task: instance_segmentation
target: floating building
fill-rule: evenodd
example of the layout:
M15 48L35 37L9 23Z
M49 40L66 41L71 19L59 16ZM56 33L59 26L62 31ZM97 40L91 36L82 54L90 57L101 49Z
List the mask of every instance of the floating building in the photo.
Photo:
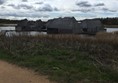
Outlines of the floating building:
M80 22L76 22L78 21L73 17L66 17L62 18L58 18L54 19L48 21L46 25L47 31L47 33L52 34L95 34L100 31L103 31L104 29L102 23L101 24L100 20L84 20Z
M28 21L27 19L21 20L22 21L18 23L16 27L16 31L42 31L44 29L46 30L48 34L96 34L97 32L104 31L103 25L100 20L93 19L85 20L79 22L73 17L65 17L63 18L57 18L49 20L45 23L44 24L41 20L33 21Z
M20 20L22 21L18 23L16 27L16 31L41 31L41 29L45 27L43 22L41 20L33 21L29 21L26 19L22 20Z

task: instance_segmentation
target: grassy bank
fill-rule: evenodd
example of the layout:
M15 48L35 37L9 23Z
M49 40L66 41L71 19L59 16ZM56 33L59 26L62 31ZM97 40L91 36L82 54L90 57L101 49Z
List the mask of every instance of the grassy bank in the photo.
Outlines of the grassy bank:
M107 33L100 33L93 37L87 37L81 38L80 36L76 35L49 35L31 36L14 36L10 37L0 36L0 59L6 60L17 65L25 67L30 68L45 75L48 75L50 80L56 80L57 82L64 83L118 83L118 36L117 34Z

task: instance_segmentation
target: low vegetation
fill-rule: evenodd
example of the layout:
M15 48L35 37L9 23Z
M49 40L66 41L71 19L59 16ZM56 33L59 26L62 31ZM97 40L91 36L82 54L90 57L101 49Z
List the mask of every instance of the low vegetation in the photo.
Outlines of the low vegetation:
M50 80L54 80L60 83L118 83L118 34L116 33L98 33L96 36L92 37L87 36L83 37L82 37L78 35L47 35L29 36L25 35L15 36L15 35L8 37L1 35L0 38L0 59L9 61L10 62L18 65L21 66L33 69L35 71L40 73L41 74L48 75Z

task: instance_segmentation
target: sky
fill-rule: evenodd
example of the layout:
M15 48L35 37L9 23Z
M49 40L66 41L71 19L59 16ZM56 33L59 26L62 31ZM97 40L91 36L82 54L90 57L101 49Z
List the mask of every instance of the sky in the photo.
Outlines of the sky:
M30 20L35 20L40 19L46 21L49 19L51 19L61 17L74 17L78 20L86 19L99 18L113 17L117 17L118 15L118 0L0 0L0 18L9 19L24 19L26 18Z

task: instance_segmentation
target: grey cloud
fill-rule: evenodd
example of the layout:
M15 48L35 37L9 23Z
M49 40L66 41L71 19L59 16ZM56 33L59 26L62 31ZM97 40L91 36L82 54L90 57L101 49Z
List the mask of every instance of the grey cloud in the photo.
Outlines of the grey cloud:
M49 5L45 5L44 7L40 8L39 7L39 11L53 11L53 8Z
M6 0L0 0L0 5L2 5L5 1Z
M117 12L117 10L110 10L110 12Z
M55 7L54 9L51 5L47 4L46 4L42 7L39 7L38 11L48 12L55 11L59 11L58 8Z
M15 5L13 4L8 4L7 6L15 7Z
M30 6L25 4L21 4L16 7L26 9L32 9L33 7L34 6Z
M54 10L55 11L61 11L59 9L55 7Z
M106 8L102 8L102 11L109 12L117 12L117 10L113 10Z
M95 4L95 6L105 6L105 4L103 3L97 3L99 4Z
M49 17L49 15L45 15L37 13L29 13L31 14L27 13L19 12L17 13L0 13L0 16L5 16L5 17L9 16L18 17L25 17L30 18L28 17L35 18L41 18L41 17L45 18Z
M34 4L43 4L43 2L37 2Z
M106 8L102 8L103 11L108 11L110 9Z
M5 6L1 6L0 8L3 9L7 8Z
M86 13L92 11L89 9L81 9L76 11L80 11Z
M7 5L10 6L14 8L15 9L32 9L33 7L34 6L30 6L25 4L22 4L16 5L12 4Z
M77 2L76 5L80 7L91 7L92 5L86 1L80 1L82 2Z
M85 13L89 12L94 11L94 8L90 9L81 9L71 10L74 11L79 11Z
M22 0L22 2L28 2L28 0Z

